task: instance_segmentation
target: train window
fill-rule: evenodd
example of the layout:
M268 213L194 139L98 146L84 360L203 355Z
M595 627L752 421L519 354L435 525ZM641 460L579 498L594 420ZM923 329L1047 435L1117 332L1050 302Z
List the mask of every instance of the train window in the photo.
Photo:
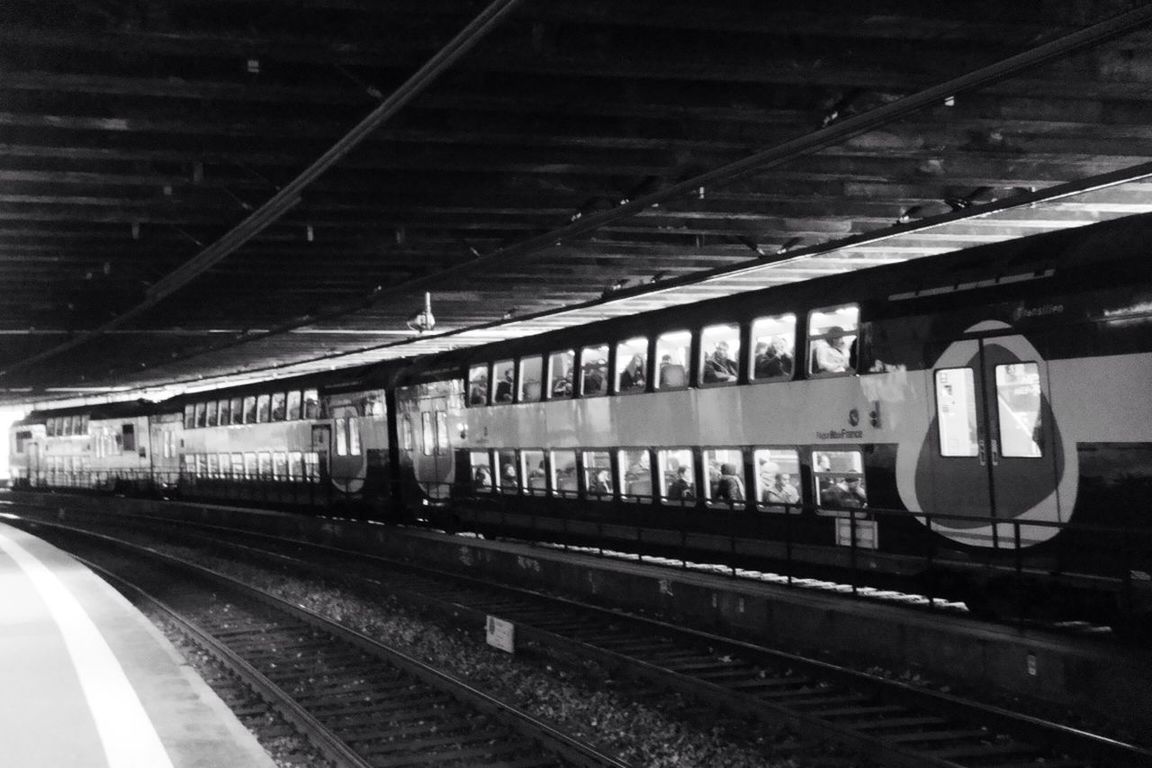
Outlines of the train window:
M86 414L80 416L80 428L78 434L84 435L88 434L89 425L90 421L90 417Z
M497 404L513 402L514 392L514 362L510 360L504 360L493 363L493 377L494 385L492 395L492 402Z
M207 477L207 455L199 453L195 455L195 476L199 478L203 478Z
M411 417L406 415L400 422L401 443L403 450L409 451L413 450L413 430L411 422Z
M292 391L287 393L286 404L286 419L292 421L301 419L302 410L302 400L300 391Z
M285 420L286 416L286 394L283 392L276 392L271 395L271 421L276 422Z
M653 496L653 491L650 459L648 451L644 449L627 449L618 451L618 462L620 477L618 485L622 498L626 501L650 501Z
M440 455L448 455L451 447L450 442L447 417L448 415L446 411L437 411L435 419L437 453Z
M206 426L207 422L207 404L204 402L198 402L195 406L195 419L196 427L202 428Z
M553 495L564 497L576 497L578 493L577 466L576 461L576 452L572 450L551 451L551 486Z
M709 449L704 451L704 464L707 475L706 499L711 503L735 506L744 502L747 497L744 480L744 462L742 450L737 449Z
M348 430L347 419L343 417L339 417L334 420L335 434L335 451L337 456L344 456L348 455ZM426 426L425 435L425 455L430 455L430 445L427 439L429 435L429 431L427 427L428 421L428 414L424 413Z
M219 400L219 426L227 426L230 422L230 400L226 399Z
M851 304L814 311L810 314L808 335L810 351L809 371L813 374L822 375L854 373L856 364L856 351L859 305Z
M32 433L29 431L20 431L15 434L15 451L17 454L21 454L25 453L26 444L32 440Z
M611 461L610 454L605 451L585 451L583 455L585 485L587 496L596 498L612 496L614 491L612 482Z
M543 450L522 450L521 455L521 476L525 478L525 493L533 495L547 495L547 475Z
M205 404L206 410L206 427L214 427L218 424L219 407L217 401L210 401Z
M121 429L122 439L122 450L128 452L134 452L136 448L135 430L133 424L123 424Z
M213 478L219 477L220 472L219 459L217 454L210 454L205 458L207 459L206 466L207 476Z
M472 470L472 487L475 492L491 492L493 488L493 475L491 467L491 457L487 451L472 451L470 455L470 466Z
M749 367L751 380L786 380L791 378L794 370L795 336L796 317L792 314L763 317L755 320L752 325L751 336L753 349Z
M756 485L756 499L760 509L775 512L799 512L800 508L787 505L800 505L801 499L798 484L800 476L799 453L793 449L771 448L755 449L754 459L757 470Z
M428 456L433 455L434 439L435 441L431 412L421 412L422 424L422 449L423 455Z
M941 457L976 457L978 453L977 418L974 373L970 367L969 368L940 369L935 372L935 386L938 433Z
M550 383L549 398L554 399L571 397L574 391L574 374L575 354L573 350L563 350L550 353L548 360L548 379Z
M257 421L260 423L269 423L271 410L270 408L271 398L270 394L262 394L257 396Z
M616 351L616 391L621 393L632 392L641 392L645 390L647 377L647 356L648 340L644 337L636 337L618 343Z
M258 462L258 468L259 478L265 480L272 478L272 469L271 452L263 451L257 454Z
M663 334L657 338L656 351L658 366L656 385L657 389L673 389L687 386L689 382L688 369L692 336L689 331L676 331Z
M821 508L828 510L846 510L863 508L867 503L866 490L864 486L862 458L860 451L816 451L813 455L813 470L817 493L817 502Z
M255 452L246 452L244 455L244 477L248 479L257 479L257 460Z
M488 404L488 370L486 364L472 366L469 370L469 387L468 406L482 406Z
M287 469L289 479L297 481L305 477L305 470L303 453L299 451L290 451L287 457Z
M186 477L194 477L195 468L194 461L194 456L190 454L184 454L181 459L181 474Z
M241 397L235 397L230 400L230 423L234 425L243 423L244 416L243 401Z
M286 452L278 452L273 452L273 473L274 479L281 481L288 479L288 461Z
M306 476L309 481L317 483L320 479L320 461L318 452L307 452L305 455L305 460Z
M542 394L542 381L543 359L539 356L522 359L520 363L519 396L519 402L537 402L541 400Z
M606 394L608 386L608 357L609 349L607 344L587 346L581 350L581 394L585 396L593 396Z
M739 372L740 346L740 337L739 326L734 324L724 324L705 327L702 332L701 343L701 384L728 384L737 382Z
M1045 426L1042 416L1041 402L1040 372L1037 363L1021 362L995 366L996 396L1001 454L1006 457L1025 458L1038 458L1042 456L1042 445Z
M320 403L317 389L308 389L303 391L303 418L309 420L314 420L320 418Z
M516 493L519 489L519 481L518 464L515 450L506 450L497 451L497 458L500 469L499 480L499 489L505 493Z
M53 418L48 418L45 422L45 426L46 436L52 437L56 435L56 420Z
M226 453L221 453L217 455L218 465L218 476L222 478L227 478L230 473L230 455Z
M184 429L192 429L195 425L195 421L194 404L185 404L184 409Z
M349 446L349 454L358 456L362 453L359 422L353 417L347 418L347 426Z
M688 449L671 449L657 451L657 465L661 483L660 495L663 501L670 504L690 505L695 503L696 494L692 452Z
M386 406L383 393L378 394L370 394L365 396L363 406L365 416L378 419L386 417Z
M244 416L243 423L248 424L256 423L257 409L255 396L250 395L243 398L243 410Z
M239 453L231 453L231 474L234 478L241 479L245 477L245 467L243 454Z

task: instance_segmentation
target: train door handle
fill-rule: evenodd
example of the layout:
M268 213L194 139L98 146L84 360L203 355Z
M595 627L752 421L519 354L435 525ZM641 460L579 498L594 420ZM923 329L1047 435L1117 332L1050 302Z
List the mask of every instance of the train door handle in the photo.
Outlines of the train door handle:
M993 438L991 441L991 458L993 466L998 466L999 462L999 448L997 439Z
M986 466L987 462L986 457L986 447L984 439L980 439L978 442L978 458L980 466Z

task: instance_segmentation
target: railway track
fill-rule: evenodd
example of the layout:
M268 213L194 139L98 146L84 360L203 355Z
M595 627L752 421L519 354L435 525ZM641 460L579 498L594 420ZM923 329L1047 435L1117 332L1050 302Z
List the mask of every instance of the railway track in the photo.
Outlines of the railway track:
M49 538L67 537L67 548L110 581L158 606L196 644L228 668L303 733L322 755L339 767L362 768L381 766L504 766L508 768L558 768L572 766L627 768L626 764L412 658L306 610L216 572L157 551L69 526L53 525Z
M190 536L189 528L201 528L200 543L244 553L245 560L261 557L299 573L313 571L325 577L359 580L419 609L436 608L447 616L478 626L489 614L515 623L518 638L592 658L661 686L697 697L710 704L775 724L785 724L812 738L838 740L886 765L1079 768L1152 764L1152 752L1059 724L767 648L565 600L351 552L236 530L183 524L163 527L166 536Z

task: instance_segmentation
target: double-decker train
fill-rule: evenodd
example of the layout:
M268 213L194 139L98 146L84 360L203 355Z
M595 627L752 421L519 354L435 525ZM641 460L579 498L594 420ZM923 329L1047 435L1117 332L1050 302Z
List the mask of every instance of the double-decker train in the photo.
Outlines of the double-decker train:
M677 557L753 569L831 576L967 600L972 608L1130 621L1146 617L1152 607L1152 342L1152 217L1142 216L899 264L807 281L473 348L312 377L187 396L163 403L33 413L12 430L13 478L21 488L101 487L298 506L339 506L354 514Z

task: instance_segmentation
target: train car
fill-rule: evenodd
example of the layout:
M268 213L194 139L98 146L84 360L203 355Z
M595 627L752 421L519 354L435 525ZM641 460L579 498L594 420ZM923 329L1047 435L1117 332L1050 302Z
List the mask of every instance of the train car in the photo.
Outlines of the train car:
M46 412L33 412L12 427L10 440L11 466L14 487L79 488L125 492L150 492L152 487L154 454L149 427L156 405L145 400Z
M1152 600L1152 525L1147 502L1152 484L1152 268L1145 254L1152 218L1144 216L921 260L819 279L427 358L400 379L396 407L412 419L404 438L429 505L452 495L450 525L486 532L526 535L764 569L842 578L962 599L978 610L1106 618L1146 615Z
M359 368L326 375L290 379L190 395L173 400L171 406L183 415L179 426L179 488L183 496L283 506L327 507L361 515L382 513L390 504L392 471L385 387L370 380L379 370Z

